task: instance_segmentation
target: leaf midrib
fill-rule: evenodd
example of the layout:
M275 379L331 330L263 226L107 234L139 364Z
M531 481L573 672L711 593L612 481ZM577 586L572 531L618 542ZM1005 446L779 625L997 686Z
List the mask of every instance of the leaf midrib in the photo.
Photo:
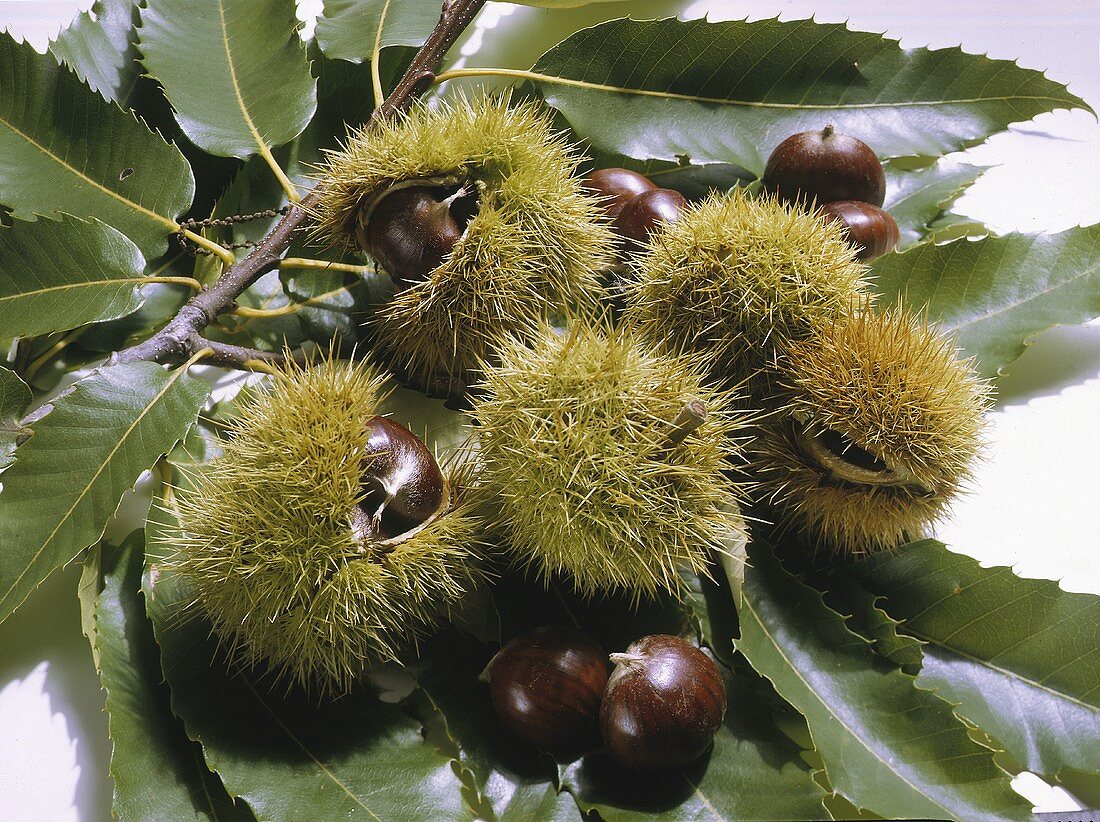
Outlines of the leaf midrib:
M242 95L230 46L228 29L225 17L225 9L224 0L217 1L222 38L222 42L225 54L230 81L237 104L245 124L256 143L261 154L267 149L267 145L255 125Z
M5 118L0 117L0 124L2 124L54 162L94 188L136 211L160 222L174 231L178 231L180 227L176 221L149 209L129 199L89 177L76 167L65 161Z
M184 366L177 369L127 429L89 480L68 510L58 521L54 528L9 587L0 598L0 607L5 604L12 593L56 536L61 527L70 520L73 513L87 495L94 484L135 430L148 414L161 400L167 392L186 371L188 367Z
M348 797L379 822L384 821L368 807L357 794L352 791L314 755L312 751L298 738L266 702L247 679L242 677L241 680L263 708L274 720L295 745L312 760L323 773L327 777L344 791Z
M880 108L904 108L1020 101L1046 101L1074 105L1073 100L1045 95L1001 95L997 96L930 100L895 101L835 104L782 103L710 97L649 89L632 88L550 75L528 70L516 70L508 69L495 71L522 79L607 92L711 104L753 108L791 110L856 110ZM472 68L465 71L476 72L481 70Z
M15 301L26 298L37 297L51 292L94 287L126 283L130 283L136 286L141 285L142 281L138 278L132 277L115 278L85 281L41 288L7 295L0 295L0 304L9 301Z
M839 714L832 710L824 700L820 698L816 690L805 678L766 627L758 612L752 606L749 597L742 595L741 601L743 607L748 609L755 619L756 623L788 667L803 684L807 690L819 703L848 733L855 740L888 770L917 794L937 807L947 812L948 818L952 818L952 811L927 794L896 770L871 747L847 724ZM808 730L813 738L813 729Z

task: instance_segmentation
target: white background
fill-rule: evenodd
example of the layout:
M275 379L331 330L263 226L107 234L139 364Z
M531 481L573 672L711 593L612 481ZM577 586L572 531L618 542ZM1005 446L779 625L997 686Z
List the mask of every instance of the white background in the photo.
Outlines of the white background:
M938 537L986 564L1011 564L1021 575L1059 579L1067 590L1100 593L1100 321L1044 332L998 383L998 406L991 416L992 447L971 494L939 528ZM677 2L638 0L556 12L491 3L461 46L464 64L529 66L539 52L579 26L627 14L642 18L674 14L715 19L816 16L821 22L847 21L853 29L886 32L907 47L960 45L970 52L1019 61L1022 66L1043 70L1100 110L1100 2L1096 0L808 0ZM110 751L102 694L80 626L76 590L78 567L54 574L0 629L0 822L110 819L111 786L107 773ZM961 156L970 163L993 166L959 201L955 210L986 223L995 231L1053 231L1100 222L1100 127L1088 113L1059 111L1018 126ZM89 2L0 2L0 26L30 39L41 51L48 37ZM1043 811L1079 808L1070 796L1025 775L1013 783ZM302 17L315 13L321 0L305 0Z

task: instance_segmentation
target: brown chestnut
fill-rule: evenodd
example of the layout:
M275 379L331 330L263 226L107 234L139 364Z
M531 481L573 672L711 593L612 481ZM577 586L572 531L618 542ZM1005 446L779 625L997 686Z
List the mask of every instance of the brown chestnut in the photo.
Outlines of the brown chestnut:
M824 204L818 211L827 220L838 223L844 228L850 243L856 247L858 260L870 261L896 248L900 240L899 228L893 217L885 210L869 203L853 200L842 200Z
M449 494L446 481L434 455L424 442L407 428L384 417L375 416L366 421L369 437L362 457L364 466L363 481L365 495L359 504L355 524L364 536L384 540L402 535L426 523L444 510L449 503Z
M413 186L399 189L383 198L370 213L365 238L360 230L359 241L391 276L397 286L408 286L424 280L447 256L461 237L469 215L458 213L451 207L469 194L464 187L447 195L447 190L439 187Z
M598 745L598 721L600 701L606 685L610 668L604 651L598 643L576 630L562 627L543 627L513 638L490 661L480 678L489 683L492 705L502 724L515 735L534 745L552 752L578 751Z
M885 197L885 175L881 164L873 150L859 139L836 132L829 124L823 130L801 132L784 139L769 156L762 179L764 188L788 202L795 201L824 203L840 200L857 200L881 206Z
M607 216L612 219L617 218L627 203L637 195L646 191L654 190L658 187L644 176L638 173L624 168L612 167L593 171L582 179L582 187L590 193L601 197Z
M679 219L687 204L685 198L679 192L669 189L656 188L638 194L626 204L614 222L615 230L622 236L639 244L646 242L651 234L664 224L674 222Z
M726 708L726 692L722 677L715 663L703 652L683 639L668 635L646 636L630 645L626 653L610 655L615 667L608 681L600 712L600 726L604 745L615 761L624 767L640 770L682 767L695 760L707 750L723 720Z

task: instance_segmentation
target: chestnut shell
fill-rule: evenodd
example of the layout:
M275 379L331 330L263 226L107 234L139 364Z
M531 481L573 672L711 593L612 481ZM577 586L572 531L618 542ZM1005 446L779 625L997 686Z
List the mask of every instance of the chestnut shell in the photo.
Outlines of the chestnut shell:
M536 746L554 752L577 751L598 745L598 719L600 702L610 670L605 651L597 642L576 630L562 627L542 627L513 638L489 662L481 677L489 682L491 699L494 709L502 724L515 735Z
M646 242L651 234L664 224L674 222L679 219L687 204L685 198L679 192L669 189L655 188L637 195L627 203L614 222L614 228L620 235L639 244Z
M895 249L900 241L900 231L894 218L885 210L869 203L853 200L842 200L824 204L818 211L826 219L838 223L844 227L849 241L857 250L857 257L862 261L870 261Z
M600 727L604 744L615 761L626 768L641 770L682 767L697 759L709 748L724 717L727 704L725 686L717 666L705 653L679 637L667 635L646 636L630 645L625 654L611 655L616 665L609 680L600 711Z
M885 175L881 164L873 150L858 138L836 132L831 125L822 130L801 132L784 139L769 156L762 179L763 187L787 202L797 201L823 203L841 200L857 200L881 206L885 198Z
M367 249L390 275L398 286L407 286L425 280L432 271L439 266L462 236L463 227L446 201L448 194L444 188L425 186L411 186L396 190L382 199L374 208L367 227Z
M582 187L587 191L604 199L603 204L607 216L612 219L617 218L625 206L637 195L658 188L649 179L638 173L624 168L612 167L592 171L582 179Z

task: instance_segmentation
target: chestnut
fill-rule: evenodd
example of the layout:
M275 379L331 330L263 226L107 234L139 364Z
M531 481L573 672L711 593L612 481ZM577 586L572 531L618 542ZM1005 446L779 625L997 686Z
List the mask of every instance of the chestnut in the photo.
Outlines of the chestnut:
M359 503L355 525L366 535L376 539L387 540L406 533L428 522L445 509L450 502L447 484L435 456L422 440L407 428L384 417L375 416L366 421L369 437L363 455L364 472L362 481L366 493Z
M857 258L863 261L870 261L895 249L901 239L897 223L889 213L875 205L855 200L841 200L824 204L818 211L824 219L838 223L844 227L848 240L857 250Z
M448 195L443 187L412 186L399 189L384 197L375 207L369 216L365 238L360 231L359 241L391 276L397 286L407 286L425 280L452 250L461 237L469 215L456 214L452 206L469 192L463 187Z
M885 197L885 175L881 164L873 150L859 139L836 132L831 124L822 129L797 133L783 140L770 155L762 179L763 187L788 203L794 201L825 203L840 200L857 200L881 206Z
M607 217L616 219L627 203L640 193L656 189L656 185L643 175L624 168L612 167L592 171L582 179L582 187L590 193L602 197Z
M615 229L622 236L638 244L646 242L652 232L656 231L661 225L677 221L687 204L685 198L679 192L669 189L655 188L637 195L626 204L614 222Z
M707 750L723 720L727 704L725 686L717 666L705 653L681 638L668 635L650 635L631 644L625 653L610 655L615 667L608 681L600 712L600 728L605 747L616 762L627 768L639 770L682 767L697 759Z
M552 752L580 751L589 746L598 747L598 720L600 701L606 685L610 668L604 650L597 642L576 630L562 627L542 627L513 638L490 661L480 677L489 683L492 705L502 724L515 735L532 744Z

